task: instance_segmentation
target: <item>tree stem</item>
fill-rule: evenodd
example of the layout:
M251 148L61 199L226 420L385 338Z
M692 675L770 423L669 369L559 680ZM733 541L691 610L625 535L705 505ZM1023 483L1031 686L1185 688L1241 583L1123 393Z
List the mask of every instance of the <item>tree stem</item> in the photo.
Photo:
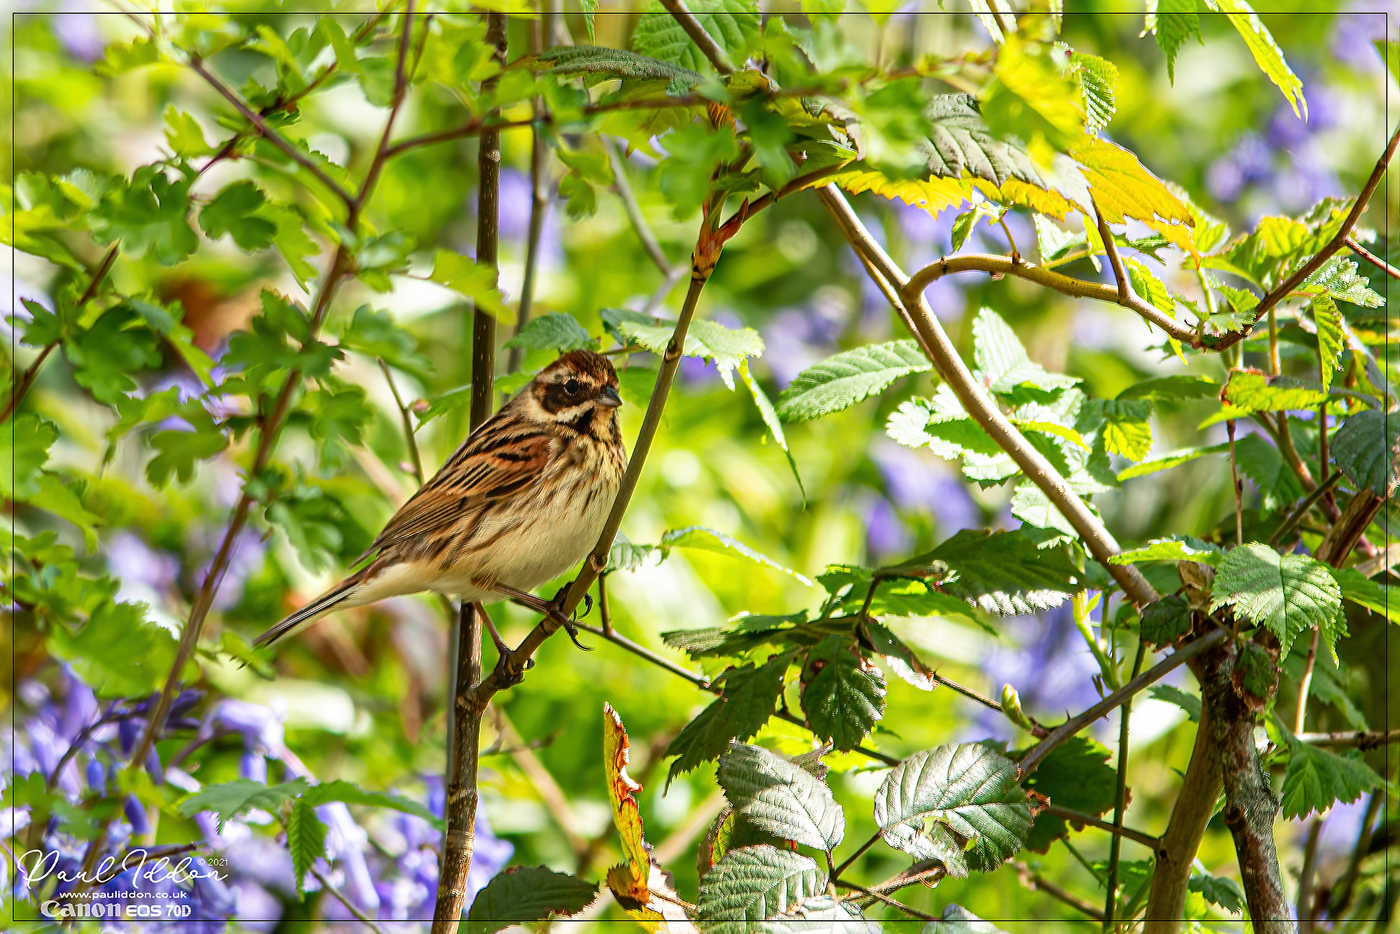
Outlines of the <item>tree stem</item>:
M1124 813L1127 793L1126 772L1128 763L1129 733L1131 714L1131 697L1121 708L1116 792L1113 818L1114 835L1111 839L1106 898L1104 912L1104 929L1106 933L1111 931L1115 916ZM1133 678L1138 677L1146 654L1146 643L1140 640L1133 668Z
M451 720L454 737L454 752L446 795L445 811L446 823L443 839L441 868L431 934L456 934L465 905L466 887L473 854L475 821L479 800L478 780L480 731L485 702L475 702L473 692L482 680L482 636L484 611L479 604L461 604L456 679L459 691L453 699Z
M500 150L500 130L483 131L479 139L478 160L478 189L477 264L496 268L498 259ZM496 316L478 306L474 309L472 323L472 376L470 410L470 423L473 430L488 418L494 408L494 393L496 326ZM493 56L503 68L506 60L506 18L504 13L491 12L486 14L488 21L486 43L494 47ZM483 82L483 92L494 88L495 78Z

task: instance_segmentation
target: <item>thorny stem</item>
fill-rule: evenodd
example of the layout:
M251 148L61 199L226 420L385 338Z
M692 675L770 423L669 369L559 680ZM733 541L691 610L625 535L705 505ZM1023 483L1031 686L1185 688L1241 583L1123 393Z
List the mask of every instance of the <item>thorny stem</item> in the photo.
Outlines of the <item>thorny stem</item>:
M1032 749L1021 761L1019 771L1021 777L1028 776L1053 749L1086 726L1113 710L1179 666L1225 640L1229 634L1224 630L1216 629L1181 648L1149 670L1134 677L1121 689L1059 727Z
M0 418L0 424L8 421L27 394L37 376L39 370L45 361L57 347L60 342L56 340L43 347L35 360L24 372L13 386L10 397ZM92 299L114 263L119 251L119 245L113 245L104 257L76 304L75 309L80 309Z
M1400 279L1400 270L1361 246L1352 236L1348 235L1344 241L1345 246L1364 259L1383 271L1387 275L1393 278Z
M1388 166L1400 144L1400 127L1397 127L1382 155L1358 195L1351 209L1333 238L1309 260L1301 265L1294 273L1263 297L1254 310L1255 323L1271 312L1281 300L1293 293L1295 289L1343 248L1385 174ZM1222 350L1243 340L1249 328L1225 336L1213 349Z
M1129 736L1131 713L1131 697L1120 710L1120 723L1116 789L1113 824L1115 832L1111 840L1104 917L1104 932L1111 931L1115 915L1124 813L1127 794L1126 775L1128 762ZM1146 653L1146 643L1140 640L1133 668L1133 678L1139 675Z
M409 410L400 395L392 376L390 368L383 359L379 358L378 363L390 389L399 412L404 431L405 439L411 459L414 475L420 488L425 481L425 476L420 453L413 428Z

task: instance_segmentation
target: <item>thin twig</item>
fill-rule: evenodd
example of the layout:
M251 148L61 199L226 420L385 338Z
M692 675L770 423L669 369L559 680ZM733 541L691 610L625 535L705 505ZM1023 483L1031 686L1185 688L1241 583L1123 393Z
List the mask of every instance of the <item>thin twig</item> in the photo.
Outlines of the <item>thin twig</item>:
M614 190L622 202L634 232L648 255L665 277L670 278L675 268L662 250L643 214L626 174L625 164L614 142L606 136L599 136L603 146L609 157L614 175Z
M603 634L609 637L614 633L611 618L606 589L606 580L609 575L605 572L599 575L597 580L598 590L598 602Z
M860 892L865 895L886 903L895 908L915 918L925 921L938 921L937 917L919 911L898 901L879 891L840 879L833 882L838 887Z
M1309 695L1315 667L1320 637L1320 627L1314 625L1312 629L1311 638L1302 676L1299 683L1293 731L1295 735L1304 731Z
M1111 230L1094 203L1093 204L1098 231L1102 240L1113 271L1117 287L1117 303L1127 306L1133 294L1124 266Z
M1151 849L1155 854L1162 849L1161 839L1129 827L1117 826L1092 815L1056 805L1052 803L1041 808L1044 813L1070 820L1131 840Z
M1181 665L1225 640L1229 635L1224 629L1216 629L1183 647L1152 668L1132 679L1121 689L1059 727L1032 749L1021 761L1019 772L1022 777L1030 774L1051 751L1070 737L1122 704Z
M1296 906L1298 921L1298 934L1312 934L1313 926L1314 878L1315 880L1317 850L1321 832L1326 819L1324 815L1318 815L1311 822L1304 849L1303 862L1300 872L1297 891Z
M1046 894L1083 913L1094 920L1104 921L1104 913L1086 901L1049 882L1022 863L1016 862L1012 865L1024 885L1033 891L1042 891Z
M1129 736L1131 713L1131 697L1123 705L1120 712L1120 728L1113 825L1114 835L1111 840L1104 917L1105 933L1111 931L1116 908L1119 866L1123 833L1123 819L1127 801L1126 775L1128 762ZM1133 667L1133 678L1139 675L1146 653L1146 642L1140 640Z
M1264 296L1254 310L1254 324L1274 309L1281 300L1293 293L1295 289L1343 248L1384 176L1400 142L1400 127L1397 127L1388 144L1339 229L1332 239L1289 277ZM1250 329L1246 328L1225 336L1213 349L1221 350L1243 340Z
M241 115L255 126L261 134L348 206L354 203L355 197L327 175L314 161L278 132L269 126L262 116L252 109L235 93L207 69L200 57L192 57L189 62L190 67L202 77L236 109Z
M706 31L703 26L686 8L682 0L661 0L662 5L696 44L719 74L726 75L733 73L735 68L725 52Z
M1361 257L1380 269L1387 275L1393 278L1400 279L1400 269L1396 268L1360 245L1352 236L1348 235L1344 240L1345 246Z
M324 890L335 898L358 920L376 934L385 934L375 921L350 901L348 897L330 882L328 878L313 865L307 870L322 886Z
M684 679L703 690L717 694L721 691L714 686L708 678L698 675L619 634L614 630L596 627L579 620L576 624L580 630L595 634L635 655Z
M8 421L22 402L37 376L42 365L57 347L61 341L56 340L44 346L37 357L14 384L5 408L0 417L0 424ZM79 310L92 299L114 263L119 250L119 245L113 245L91 278L88 285L74 308Z
M1339 471L1330 474L1326 480L1320 484L1288 515L1270 540L1270 547L1277 547L1293 529L1297 527L1309 510L1313 508L1325 494L1338 484L1344 475Z
M499 220L500 130L493 130L480 135L478 155L478 213L476 262L493 270L493 286L497 277ZM470 423L473 430L487 419L494 408L496 317L477 303L474 308L472 319L472 376L470 406ZM503 67L506 57L506 26L505 13L488 13L487 44L494 47L493 55ZM497 78L492 78L483 83L483 93L489 93L495 86Z
M521 290L513 336L518 335L529 322L533 305L541 239L544 222L549 205L549 200L545 185L545 148L541 124L532 126L531 160L530 164L531 210L527 236L526 255ZM525 351L523 347L512 347L509 352L506 373L514 373L519 367ZM537 98L533 105L536 115L542 114L544 106L543 100Z
M878 831L869 838L854 852L835 868L830 875L829 881L836 882L842 873L861 856L883 838L883 832Z
M1236 536L1237 547L1243 544L1242 516L1242 487L1239 477L1235 443L1236 433L1236 423L1234 419L1227 419L1226 424L1228 439L1233 492L1235 502Z
M388 365L382 358L378 358L378 363L385 377L399 411L406 442L410 455L415 477L420 488L426 480L420 453L413 428L409 409L405 404L399 393Z
M1303 743L1334 748L1355 748L1363 751L1400 742L1400 728L1387 731L1376 731L1297 733L1295 738Z
M1139 606L1155 601L1157 593L1134 566L1109 564L1109 558L1122 552L1113 536L1077 495L1055 467L1005 417L967 367L930 308L922 289L939 276L937 264L909 279L870 234L838 190L831 184L817 190L852 245L867 258L892 284L900 286L900 298L924 350L942 377L953 389L963 407L1067 518L1093 555L1118 582L1123 591ZM1002 256L999 260L1011 269L1027 269Z
M945 275L966 272L984 272L994 275L1009 275L1024 279L1073 297L1093 299L1119 305L1132 311L1184 344L1198 348L1202 346L1201 337L1195 330L1167 315L1131 292L1125 298L1115 286L1083 281L1022 260L1018 262L1011 257L994 254L961 254L944 258L914 274L911 278L920 290Z

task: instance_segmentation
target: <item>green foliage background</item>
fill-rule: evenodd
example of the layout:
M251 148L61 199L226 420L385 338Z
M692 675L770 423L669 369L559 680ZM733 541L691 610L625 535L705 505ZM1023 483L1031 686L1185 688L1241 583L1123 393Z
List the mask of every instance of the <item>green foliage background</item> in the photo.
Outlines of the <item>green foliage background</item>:
M474 263L476 139L420 147L388 162L355 236L356 275L331 302L321 342L303 347L308 302L334 242L351 242L333 198L267 141L246 138L206 176L196 172L245 122L198 76L120 15L63 25L44 12L15 14L10 211L14 226L17 342L6 361L11 385L51 339L62 341L9 425L14 467L5 479L22 558L11 568L6 687L54 676L54 660L66 661L104 697L139 697L162 686L179 632L253 457L258 431L245 396L275 395L289 366L318 382L297 395L271 463L255 480L252 520L188 676L216 698L286 705L287 744L318 778L421 795L423 776L443 773L449 630L441 601L424 596L340 614L244 668L248 640L334 580L415 485L400 413L376 359L391 366L429 475L466 436L472 299L513 321L525 258L531 130L523 125L502 133L501 295ZM911 398L935 395L928 372L902 374L889 389L828 417L784 425L791 463L748 392L687 359L622 532L631 543L659 543L665 531L705 525L771 559L764 565L729 549L676 548L664 562L607 577L612 626L632 640L709 676L727 664L666 647L661 632L720 626L739 613L782 615L823 603L818 576L831 565L875 567L927 552L966 526L1013 527L1007 486L979 487L931 452L896 448L885 424ZM1358 191L1385 145L1390 79L1367 33L1379 20L1346 9L1264 17L1307 95L1305 125L1223 16L1203 15L1170 67L1138 11L1069 3L1060 39L1117 67L1107 134L1234 231ZM696 897L695 841L722 804L712 761L667 782L665 748L712 697L672 674L587 635L592 654L551 638L523 685L499 695L487 722L483 808L520 863L598 877L620 858L605 785L601 707L608 701L627 723L648 841L671 849L678 892ZM682 272L668 289L612 186L617 163L585 132L551 136L547 166L550 201L533 315L566 314L604 347L615 346L605 309L655 307L664 320L677 315L712 162L738 153L711 131L700 117L609 115L592 126L642 150L621 163L660 250ZM797 192L751 219L727 245L696 317L758 332L767 348L747 364L771 400L803 368L837 352L908 337L814 194ZM283 102L336 60L338 77L268 117L336 183L349 187L372 159L394 84L392 17L362 56L330 46L314 68L306 44L322 20L346 38L371 20L353 7L248 3L164 18L165 39L187 51L201 48L221 78L257 107ZM1190 375L1228 381L1219 355L1177 357L1130 311L972 272L941 280L930 293L935 311L971 361L977 309L994 308L1040 367L1078 379L1087 395L1108 401L1150 376ZM992 697L1011 679L1041 723L1092 704L1094 664L1083 641L1044 644L1053 610L1031 625L971 613L934 620L903 618L890 625L939 673ZM829 78L864 61L895 71L934 55L940 94L985 78L989 35L971 14L880 14L857 5L823 25ZM1185 535L1233 545L1234 500L1225 456L1131 479L1094 502L1124 544ZM395 139L455 126L485 109L480 18L464 8L430 24ZM1103 888L1061 843L1012 867L903 892L903 901L935 916L953 901L988 919L1082 919L1082 914L1022 882L1031 871L1101 906ZM1309 730L1382 729L1394 722L1386 620L1351 605L1350 634L1321 665ZM884 717L864 742L897 759L946 743L990 739L1025 749L1029 735L945 687L929 693L889 676ZM895 259L911 272L969 238L968 250L1007 251L1001 227L864 193L852 202ZM1156 834L1165 825L1196 731L1184 712L1143 704L1152 739L1133 744L1127 824ZM904 123L920 102L909 84L845 100L872 129L866 156L891 178L924 169ZM1155 407L1149 437L1121 441L1140 461L1223 440L1212 391ZM827 756L849 846L872 834L871 799L884 773L856 752ZM1258 433L1244 493L1247 525L1264 529L1303 494ZM627 49L666 23L607 3L593 19L570 7L564 20L576 41ZM204 785L238 778L241 749L231 741L206 745L184 766ZM712 71L696 48L684 46L676 69L644 78L651 93L689 94ZM763 185L781 186L793 166L763 149L764 110L740 105ZM1101 786L1077 807L1103 812L1102 754L1085 745L1062 785ZM1198 855L1207 874L1237 877L1232 839L1217 819ZM1394 362L1387 308L1355 316L1387 378ZM1369 248L1395 261L1387 232L1397 195L1383 183L1362 223L1379 234ZM855 864L849 878L869 884L906 868L907 856L879 846ZM1000 110L993 94L986 117L1055 146L1056 120ZM772 719L754 742L790 755L813 748L807 730ZM650 386L643 371L623 377L623 435L634 438ZM1315 347L1296 325L1284 335L1285 370L1316 379ZM708 3L728 47L755 40L756 21ZM1278 823L1285 878L1297 877L1305 823ZM1194 275L1175 258L1148 271L1181 296L1200 296ZM1333 881L1344 871L1352 842L1336 829L1318 871ZM167 807L152 834L159 844L192 839L190 821ZM537 621L522 608L491 608L512 645ZM1038 252L1030 211L1020 207L1006 219L1024 256ZM123 245L95 302L77 302L113 242ZM1090 829L1069 837L1087 861L1107 860L1108 836ZM572 338L541 333L522 370L538 369ZM1384 868L1369 862L1361 904L1380 911ZM1298 662L1283 661L1280 712L1290 724ZM526 52L532 22L512 16L509 60ZM1074 690L1036 690L1061 669L1082 675ZM1237 917L1192 895L1194 918ZM1394 777L1394 752L1367 754L1377 774ZM1059 271L1111 283L1082 258ZM556 106L577 105L560 77L548 93ZM1359 274L1383 297L1389 281L1364 263ZM1246 364L1260 367L1267 349L1258 339L1246 345ZM794 31L807 27L796 6L777 4ZM534 759L563 793L563 807L530 764ZM33 712L12 692L6 700L21 723ZM511 119L528 119L528 95L506 109ZM500 79L505 94L529 72L515 68ZM221 379L208 407L187 400ZM1298 445L1315 458L1315 435L1299 428ZM599 840L580 858L569 837Z

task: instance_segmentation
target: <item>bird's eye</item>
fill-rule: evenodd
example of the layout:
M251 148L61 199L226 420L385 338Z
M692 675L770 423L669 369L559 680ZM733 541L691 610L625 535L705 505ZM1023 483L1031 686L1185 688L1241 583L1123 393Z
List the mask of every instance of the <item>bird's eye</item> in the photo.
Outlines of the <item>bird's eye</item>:
M580 391L580 384L578 380L571 378L564 383L564 388L567 394L574 395Z

